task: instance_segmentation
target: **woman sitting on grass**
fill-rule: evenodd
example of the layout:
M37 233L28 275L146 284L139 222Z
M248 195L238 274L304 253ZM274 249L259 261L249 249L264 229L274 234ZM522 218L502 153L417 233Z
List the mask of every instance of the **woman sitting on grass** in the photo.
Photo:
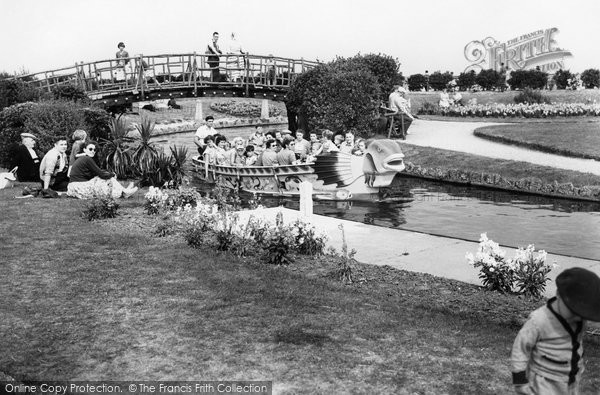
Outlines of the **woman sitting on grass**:
M109 195L115 198L127 198L134 194L138 188L131 183L125 189L117 180L114 173L100 169L93 158L98 148L96 142L87 142L83 150L84 155L77 158L71 169L70 177L70 181L67 188L67 195L73 197L84 199L90 199L99 196L104 196Z

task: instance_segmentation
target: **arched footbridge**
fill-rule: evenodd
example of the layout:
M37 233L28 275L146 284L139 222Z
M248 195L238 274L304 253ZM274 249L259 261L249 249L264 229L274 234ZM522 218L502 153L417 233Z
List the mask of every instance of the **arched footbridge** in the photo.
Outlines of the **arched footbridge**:
M138 101L200 97L231 97L266 98L272 100L283 100L291 84L299 74L318 65L318 62L269 56L253 55L220 55L218 66L214 63L209 64L209 55L190 53L186 54L138 55L129 58L104 60L86 63L82 62L73 66L15 77L30 84L49 91L62 86L78 86L95 102L105 107L121 107Z

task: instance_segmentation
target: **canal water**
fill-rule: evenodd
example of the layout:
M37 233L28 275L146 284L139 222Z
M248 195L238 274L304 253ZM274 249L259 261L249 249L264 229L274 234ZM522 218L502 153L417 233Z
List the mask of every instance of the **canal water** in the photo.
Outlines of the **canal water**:
M372 225L415 231L473 241L478 241L481 233L487 233L489 238L505 246L517 247L532 244L551 253L590 259L600 260L600 203L547 197L466 186L461 186L399 175L395 178L392 188L392 199L383 201L359 201L348 202L314 201L314 213ZM272 207L280 206L299 209L298 199L285 198L261 197L263 206ZM176 134L176 142L189 144L193 134Z

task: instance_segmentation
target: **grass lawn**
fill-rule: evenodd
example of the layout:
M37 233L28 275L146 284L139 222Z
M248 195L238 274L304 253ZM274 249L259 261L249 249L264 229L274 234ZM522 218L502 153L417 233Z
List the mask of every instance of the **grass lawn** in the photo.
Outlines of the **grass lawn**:
M600 176L589 173L584 173L563 169L522 162L492 158L430 147L423 147L401 142L402 151L405 155L405 161L425 167L434 168L453 169L476 172L482 172L490 174L498 174L506 178L520 179L530 177L540 178L544 184L550 184L555 181L561 184L570 182L575 186L600 185Z
M382 267L357 265L354 270L355 284L345 286L334 277L335 263L327 259L300 259L288 267L274 267L205 250L192 250L178 237L159 238L151 235L155 220L142 213L139 200L124 201L120 218L90 223L78 217L84 202L70 199L12 199L19 190L1 190L4 212L0 225L2 286L0 290L0 371L22 380L110 379L115 380L173 379L186 380L230 379L235 380L273 380L274 393L512 394L507 357L520 323L529 311L542 303L483 291L478 287L454 281ZM585 339L587 365L583 385L586 395L600 392L600 343L597 336L587 334Z
M556 123L552 122L546 123L534 123L526 122L508 125L482 127L475 131L475 135L492 140L525 147L533 149L562 155L600 160L600 121L593 118L581 118L577 121Z

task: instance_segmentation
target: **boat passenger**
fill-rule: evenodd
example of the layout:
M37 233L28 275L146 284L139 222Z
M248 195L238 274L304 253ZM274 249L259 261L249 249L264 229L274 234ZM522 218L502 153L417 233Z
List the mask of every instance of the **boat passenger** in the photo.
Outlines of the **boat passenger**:
M310 135L310 141L309 139L311 149L310 150L310 155L315 156L320 155L323 149L323 145L321 141L319 141L318 137L316 132L311 132Z
M255 147L253 145L249 145L245 147L245 152L244 154L246 158L245 163L246 166L254 166L256 163L258 157L255 151Z
M262 126L258 125L255 127L255 131L250 135L248 142L248 145L253 145L256 151L258 152L262 152L266 138L265 137L264 131Z
M297 162L296 156L292 150L291 150L289 145L292 140L288 139L284 139L283 142L278 142L277 145L281 144L282 148L277 154L277 160L279 165L289 165L296 164Z
M258 158L256 162L256 166L274 166L278 165L277 156L276 152L274 150L275 140L270 140L265 143L265 149Z
M366 150L366 144L364 139L358 139L356 142L354 149L352 150L352 154L358 156L362 156L365 154Z
M194 142L198 148L199 155L202 155L204 150L206 146L204 142L205 137L209 135L214 136L218 133L213 127L214 121L214 117L208 115L205 119L205 124L199 127L195 133Z
M229 162L232 166L236 166L240 167L246 165L245 148L244 140L240 137L235 137L233 141L233 149L228 151L229 157Z
M333 132L329 130L325 129L322 133L322 140L323 146L322 153L326 153L339 151L339 150L333 141L332 142L333 136Z
M301 160L304 161L310 152L310 144L308 140L304 139L304 130L300 129L297 129L295 134L296 138L296 142L295 146L294 151L297 154L296 157Z
M230 165L229 159L226 148L228 142L226 136L220 135L215 139L216 151L216 157L215 157L217 165Z
M202 155L204 161L209 163L210 164L216 164L217 148L214 139L213 135L209 135L204 138L204 142L205 148Z
M335 135L333 141L336 147L340 150L341 145L344 141L345 139L343 135L344 134L338 133L336 134Z
M346 153L352 153L353 150L355 146L354 141L354 133L351 131L349 131L345 133L345 138L344 142L340 144L340 151Z

